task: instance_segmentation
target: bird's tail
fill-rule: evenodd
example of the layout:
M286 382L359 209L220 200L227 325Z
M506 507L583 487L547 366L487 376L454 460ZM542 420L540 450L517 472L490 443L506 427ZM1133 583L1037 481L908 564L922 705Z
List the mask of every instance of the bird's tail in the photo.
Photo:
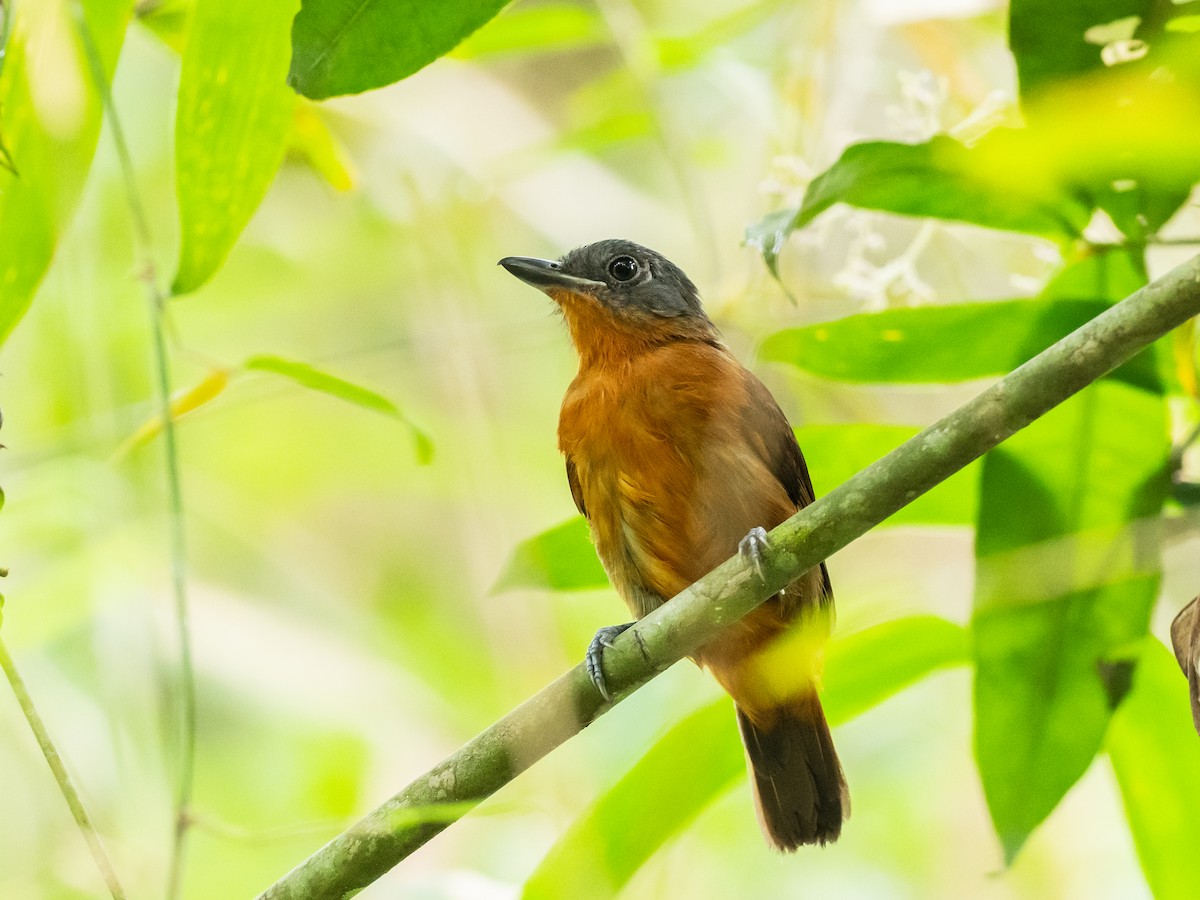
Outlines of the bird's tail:
M772 710L756 725L741 707L737 707L738 722L747 755L759 821L768 842L781 852L789 852L804 844L824 844L837 840L844 819L849 817L848 790L816 690L810 690L795 698L787 706Z

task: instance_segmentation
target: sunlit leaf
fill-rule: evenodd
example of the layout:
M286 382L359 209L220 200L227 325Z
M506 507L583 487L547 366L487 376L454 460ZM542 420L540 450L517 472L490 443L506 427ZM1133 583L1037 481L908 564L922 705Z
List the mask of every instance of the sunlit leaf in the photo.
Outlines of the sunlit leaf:
M1105 69L1102 51L1107 43L1134 37L1137 27L1156 7L1155 0L1089 0L1085 3L1056 3L1051 0L1010 0L1009 43L1015 59L1022 97L1026 98L1065 80Z
M1042 164L1055 168L1109 215L1121 231L1136 241L1154 233L1187 199L1190 186L1200 175L1200 162L1188 151L1200 136L1196 118L1200 111L1200 40L1186 28L1173 27L1172 17L1184 11L1154 0L1102 0L1066 5L1046 0L1015 0L1010 7L1010 44L1016 60L1023 110L1042 148Z
M81 9L102 71L111 80L123 40L131 5L123 0L98 0L81 5L63 0L41 0L5 8L13 21L0 78L0 130L8 155L8 166L0 167L0 233L3 237L3 250L0 254L0 344L4 341L29 308L34 294L49 265L59 239L74 212L96 148L102 116L102 101L95 87L75 19Z
M797 437L813 477L818 496L827 493L917 434L916 427L855 423L832 425L809 425L796 429ZM977 485L979 466L971 465L906 506L883 522L880 527L903 525L974 525L978 495Z
M745 773L744 751L739 741L732 701L725 697L679 721L612 787L593 803L553 845L524 885L524 900L551 900L562 897L614 897L643 863ZM747 827L752 827L751 812L747 810Z
M1166 26L1166 30L1170 32L1176 32L1188 34L1193 34L1200 33L1200 15L1182 15L1169 21Z
M964 664L970 659L969 632L960 625L932 615L918 615L886 622L834 640L829 648L824 679L823 704L830 722L835 725L851 720L938 669Z
M1200 742L1190 724L1187 710L1186 685L1166 648L1156 640L1148 639L1136 665L1132 691L1114 716L1105 739L1141 865L1155 900L1188 900L1200 896L1200 868L1193 864L1196 834L1200 834Z
M986 798L1007 859L1011 861L1030 834L1085 771L1100 746L1113 708L1120 699L1125 671L1110 663L1113 652L1145 635L1159 582L1157 532L1137 522L1158 515L1167 489L1166 407L1162 397L1107 379L1088 387L988 455L984 462L976 546L977 566L974 620L976 671L976 753Z
M1067 299L1053 302L1038 299L900 308L852 316L840 320L778 332L762 343L761 358L790 363L821 377L854 382L950 383L1007 373L1099 314L1109 305L1104 301ZM1151 358L1144 358L1122 371L1122 377L1149 389L1158 388Z
M453 3L429 3L418 0L304 0L292 30L292 58L288 81L298 92L313 99L356 93L390 84L407 77L448 52L499 12L509 0L465 0Z
M425 464L432 460L433 444L429 436L404 415L397 405L383 395L307 364L271 355L258 355L247 360L243 365L245 370L267 372L285 377L306 388L332 396L361 408L387 416L405 424L412 433L419 463Z
M461 43L450 55L463 59L482 58L521 53L574 50L603 43L610 37L603 20L595 10L572 3L552 2L527 7L519 6L493 19Z
M298 0L266 0L248 4L233 0L203 0L194 12L182 63L176 115L176 180L181 230L180 259L171 292L181 294L195 290L218 270L263 198L283 158L286 138L291 127L295 95L285 83L289 54L288 28Z
M315 104L302 97L297 97L293 115L292 127L287 144L289 152L301 158L335 190L348 191L355 187L357 178L353 164L345 148L332 132Z
M157 37L161 41L177 53L182 54L186 43L190 18L196 5L196 0L143 0L136 5L135 10L138 21Z
M1089 248L1080 256L1073 259L1053 276L1038 296L1044 300L1067 300L1079 298L1093 298L1111 303L1134 293L1147 283L1147 274L1144 261L1136 248L1096 247Z
M230 373L224 369L216 369L211 371L196 385L176 395L171 401L170 412L172 421L176 421L210 402L223 392L229 383ZM134 450L148 443L161 433L164 423L161 415L155 414L125 439L113 454L112 461L118 461Z
M725 697L677 722L621 779L576 820L549 851L524 886L525 900L565 897L614 897L644 862L738 780L745 777L745 763L731 702ZM960 627L938 617L920 616L885 623L832 642L828 656L823 700L830 723L840 724L867 710L934 671L967 661L967 633ZM747 827L752 827L747 809Z
M580 516L545 531L518 544L493 588L493 593L515 588L541 588L564 591L601 589L608 586L609 582L591 542L586 520Z
M845 150L839 160L809 184L800 208L774 213L747 229L746 242L761 249L771 262L789 233L804 226L836 203L913 216L931 217L1058 239L1078 237L1088 222L1090 211L1068 192L1037 175L1036 167L1015 174L1010 166L996 165L1021 138L1015 131L1002 129L992 132L979 147L970 148L943 134L919 145L877 141L854 144Z

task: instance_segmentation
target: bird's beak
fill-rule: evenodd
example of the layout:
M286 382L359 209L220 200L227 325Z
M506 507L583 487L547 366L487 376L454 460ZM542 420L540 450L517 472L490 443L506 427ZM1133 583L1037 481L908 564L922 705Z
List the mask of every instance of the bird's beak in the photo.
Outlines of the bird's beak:
M575 293L593 294L599 289L607 287L604 283L574 276L563 272L558 261L524 257L506 257L499 262L507 271L526 283L548 293L552 291L569 291Z

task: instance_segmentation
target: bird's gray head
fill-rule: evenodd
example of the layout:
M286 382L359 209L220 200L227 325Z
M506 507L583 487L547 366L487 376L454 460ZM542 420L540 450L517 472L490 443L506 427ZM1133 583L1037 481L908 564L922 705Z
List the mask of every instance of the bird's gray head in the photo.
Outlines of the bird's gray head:
M506 257L499 264L525 282L546 292L570 314L565 305L571 297L593 301L619 319L632 323L642 319L648 326L656 319L698 319L711 326L702 308L696 287L682 270L659 253L628 240L612 239L581 246L556 261L524 257Z

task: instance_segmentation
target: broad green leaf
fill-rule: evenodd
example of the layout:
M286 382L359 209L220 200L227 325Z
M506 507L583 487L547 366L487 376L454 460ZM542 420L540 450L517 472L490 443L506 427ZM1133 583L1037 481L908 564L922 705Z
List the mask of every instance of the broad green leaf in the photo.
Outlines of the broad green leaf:
M772 213L746 231L746 242L761 249L773 269L774 259L790 231L803 227L836 203L913 216L932 217L1063 240L1078 237L1089 220L1090 210L1053 181L1017 161L1008 161L1015 151L1024 154L1032 152L1019 131L998 128L972 149L943 134L917 145L874 140L849 146L836 163L811 182L798 209Z
M732 701L724 698L680 720L611 788L597 799L569 828L550 849L525 884L522 895L525 900L556 900L563 897L607 898L616 896L632 876L664 843L685 828L706 807L728 789L745 772L744 751L739 741ZM747 827L753 827L752 811L747 810Z
M1156 519L1167 491L1167 418L1164 398L1106 378L1084 390L985 457L976 545L977 565L974 618L975 650L976 753L987 802L1007 859L1011 861L1032 831L1047 816L1086 769L1100 747L1112 710L1121 698L1123 667L1109 664L1115 651L1145 636L1159 581Z
M1023 100L1069 79L1105 70L1101 52L1106 45L1118 40L1130 39L1156 4L1155 0L1091 0L1066 4L1043 0L1011 0L1009 19L1009 44L1016 62L1020 90Z
M609 39L609 33L601 17L595 10L572 3L552 2L527 7L519 6L493 19L461 43L450 55L462 59L475 59L522 53L572 50L604 43Z
M1117 80L1132 74L1146 78L1167 64L1193 76L1197 71L1181 56L1194 48L1194 3L1189 10L1181 0L1166 4L1153 0L1094 0L1065 4L1048 0L1011 0L1009 18L1009 45L1015 59L1021 98L1025 105L1069 82Z
M918 433L919 429L903 426L857 423L832 425L808 425L795 430L819 496L828 492L895 449ZM979 465L972 465L918 498L881 523L881 527L904 525L974 525L977 510Z
M355 189L357 178L353 164L344 146L337 138L326 123L317 105L301 97L297 97L287 147L289 152L303 159L325 182L338 191L349 191Z
M585 519L577 517L519 543L493 588L494 593L515 588L541 588L553 590L589 590L605 588L609 583L591 543ZM863 424L805 426L796 432L820 497L917 434L918 429L902 426ZM972 466L928 492L886 520L882 525L970 525L976 520L978 466Z
M179 295L197 289L217 271L262 200L282 160L292 121L295 95L285 82L289 55L288 26L299 0L263 0L249 4L233 0L199 0L193 15L182 63L176 115L176 182L181 228L180 259L171 292Z
M170 406L171 421L176 421L210 402L223 392L229 383L230 373L224 369L214 369L193 387L176 395L172 400ZM113 454L111 461L115 462L121 460L132 451L148 443L160 434L164 425L162 415L155 414L125 439Z
M387 416L405 424L412 434L419 463L425 464L431 461L433 453L433 445L429 436L415 425L391 400L376 392L316 368L308 364L271 355L259 355L246 360L242 367L246 370L266 372L282 376L306 388L329 395L367 410Z
M862 383L951 383L1007 373L1099 314L1110 305L1100 300L1063 299L1051 302L1034 299L901 308L851 316L840 320L777 332L764 342L759 352L763 359L790 363L821 377ZM1153 391L1159 387L1151 357L1140 357L1121 371L1121 378Z
M610 584L591 542L586 521L583 517L576 517L519 543L492 589L493 594L515 588L542 588L561 591L602 589Z
M970 656L969 632L964 627L936 616L916 615L879 624L835 640L830 644L824 678L823 704L830 723L836 725L849 721L917 682L936 670L968 663Z
M1181 15L1167 22L1166 29L1169 32L1175 32L1187 34L1191 34L1200 33L1200 15Z
M1131 693L1112 718L1106 742L1139 858L1155 900L1192 900L1200 895L1200 868L1195 863L1195 840L1200 831L1200 742L1192 728L1188 710L1187 685L1169 651L1155 639L1148 639L1137 663Z
M50 264L58 241L70 220L86 179L99 136L103 103L93 79L77 21L80 9L105 78L111 80L122 44L131 5L123 0L98 0L81 5L65 0L39 0L5 7L13 21L0 78L0 130L7 153L6 166L0 166L0 233L3 237L3 251L0 255L0 344L4 341L29 308L34 294Z
M731 702L724 698L680 720L610 789L585 811L556 842L526 883L523 894L526 900L565 897L614 897L646 860L745 774L744 752L740 744ZM831 725L850 720L936 670L967 661L967 633L959 626L934 616L920 616L884 623L830 643L823 700ZM751 812L747 808L747 827L752 827Z
M1200 163L1190 151L1200 136L1196 119L1200 111L1200 42L1196 35L1170 25L1184 10L1157 0L1089 0L1085 3L1063 4L1045 0L1014 0L1010 7L1010 44L1017 66L1023 110L1042 149L1041 166L1051 166L1111 216L1117 227L1134 241L1154 233L1188 199L1190 185L1200 176Z
M150 3L142 2L136 5L135 12L139 22L157 37L161 41L181 56L187 39L188 28L197 0L156 0Z
M461 41L497 14L509 0L460 0L454 3L430 3L419 0L303 0L292 29L292 57L288 82L301 94L313 99L356 93L387 85L407 77L453 49Z
M1148 282L1147 272L1139 251L1120 247L1087 247L1079 257L1070 261L1048 282L1039 295L1042 300L1068 300L1076 298L1093 298L1111 303L1133 294Z

